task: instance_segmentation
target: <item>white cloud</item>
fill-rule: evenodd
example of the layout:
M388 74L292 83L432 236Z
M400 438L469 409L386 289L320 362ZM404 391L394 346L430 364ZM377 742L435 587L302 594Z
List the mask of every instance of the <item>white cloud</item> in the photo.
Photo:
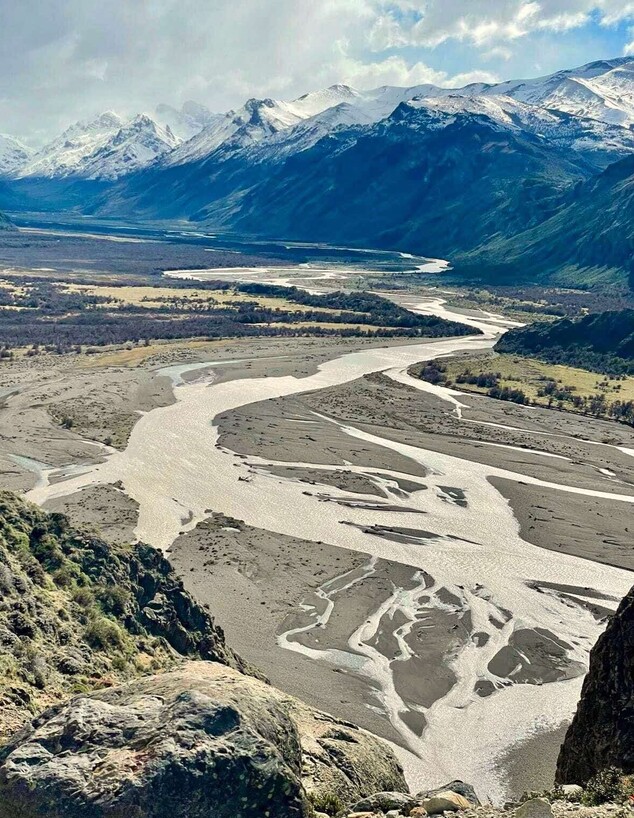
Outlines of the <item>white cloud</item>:
M634 3L627 0L507 0L413 0L389 5L377 0L376 7L382 11L374 25L373 35L375 46L381 43L383 47L414 46L436 47L450 40L469 43L477 47L493 46L517 40L537 31L560 32L582 27L596 14L602 25L609 26L634 16Z
M522 41L533 33L568 30L583 26L594 13L605 27L634 18L634 2L627 0L211 0L0 0L0 131L46 135L77 119L111 108L127 113L151 109L161 101L177 105L191 97L220 111L241 104L248 96L292 97L321 86L343 81L362 86L434 82L445 86L494 78L491 72L479 70L479 63L506 60L513 71ZM449 59L443 59L439 47L452 42L465 45L464 60L454 47Z

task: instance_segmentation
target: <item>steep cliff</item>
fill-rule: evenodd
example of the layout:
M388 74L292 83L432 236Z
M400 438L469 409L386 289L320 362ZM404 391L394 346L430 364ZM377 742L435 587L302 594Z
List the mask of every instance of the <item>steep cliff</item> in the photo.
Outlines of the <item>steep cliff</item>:
M577 712L563 742L558 761L556 779L560 783L585 784L593 775L609 766L617 767L627 773L634 773L634 587L622 602L607 628L591 652L589 673L585 679Z

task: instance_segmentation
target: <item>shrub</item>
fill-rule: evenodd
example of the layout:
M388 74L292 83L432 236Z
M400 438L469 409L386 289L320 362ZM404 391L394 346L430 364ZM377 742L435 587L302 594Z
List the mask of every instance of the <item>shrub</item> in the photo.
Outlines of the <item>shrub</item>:
M72 586L81 573L78 567L68 562L63 565L53 573L53 580L56 585L61 588L68 588Z
M98 592L98 598L101 606L105 613L109 613L119 616L125 613L130 594L127 590L118 586L107 586Z
M611 766L602 770L589 780L586 786L582 799L582 803L587 806L594 806L609 802L621 802L627 795L624 776L623 772L615 767Z
M114 650L121 650L125 647L126 641L124 633L117 623L105 617L97 616L88 623L85 632L85 636L86 640L91 647L105 651Z
M322 812L334 818L344 812L345 808L343 803L339 797L333 793L310 793L309 796L310 801L317 812Z
M81 607L87 609L93 606L95 600L93 593L88 587L80 587L75 590L72 596L73 601Z

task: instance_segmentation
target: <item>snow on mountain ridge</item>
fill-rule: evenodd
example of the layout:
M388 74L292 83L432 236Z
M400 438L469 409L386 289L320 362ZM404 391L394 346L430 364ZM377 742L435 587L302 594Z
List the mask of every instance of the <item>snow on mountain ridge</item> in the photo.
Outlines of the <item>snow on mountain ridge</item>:
M241 108L216 115L197 103L187 102L179 110L167 105L159 105L153 117L125 121L110 111L89 122L78 122L31 157L14 158L5 175L59 177L73 176L110 180L155 163L160 167L172 167L206 159L213 154L221 159L241 150L259 156L265 146L281 157L313 145L319 138L344 126L369 126L391 116L404 102L428 108L428 122L446 120L441 114L486 116L505 127L522 128L570 147L581 146L600 152L604 145L606 159L634 150L634 57L599 61L530 80L511 80L495 84L473 83L457 90L426 84L409 87L385 86L362 91L341 83L308 93L293 100L249 99ZM0 145L0 174L3 169Z
M93 120L78 122L71 126L59 137L43 147L16 173L18 177L62 178L72 176L93 179L114 179L126 173L144 166L176 147L181 142L168 127L162 128L148 114L139 114L127 122L113 112L106 112Z
M17 139L7 134L0 133L0 177L13 175L21 169L29 160L33 153L32 149L25 145Z

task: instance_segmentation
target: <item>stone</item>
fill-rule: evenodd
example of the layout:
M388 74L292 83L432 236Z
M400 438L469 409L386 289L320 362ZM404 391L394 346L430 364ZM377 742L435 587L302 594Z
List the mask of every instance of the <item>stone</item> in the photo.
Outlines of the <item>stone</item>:
M409 814L410 818L425 818L428 814L425 808L421 806L417 806L412 809Z
M601 770L613 766L628 774L634 773L634 586L624 598L590 653L589 672L584 681L576 713L564 739L557 762L556 783L574 783L584 785Z
M429 815L434 815L450 811L456 811L469 809L471 805L465 797L457 793L450 790L443 790L423 799L420 805L424 808Z
M431 790L421 791L415 796L419 800L423 798L429 797L448 790L462 796L474 806L480 806L481 804L473 786L460 780L454 780L442 786Z
M567 798L580 798L584 791L580 785L576 784L566 784L561 787L561 789Z
M353 811L361 812L365 811L386 813L391 810L399 810L403 812L417 805L418 801L415 797L405 793L397 792L380 792L374 794L359 801L352 807Z
M348 813L347 818L378 818L377 813L373 812L364 811L362 812L356 812Z
M357 728L312 709L262 681L216 662L185 661L173 671L133 680L129 684L78 697L44 712L0 750L0 818L122 818L227 818L268 815L278 818L305 818L313 812L306 794L337 785L341 799L348 793L358 797L376 790L376 783L405 788L402 771L389 748Z
M515 818L553 818L553 812L550 804L545 798L535 798L522 803L515 811Z

